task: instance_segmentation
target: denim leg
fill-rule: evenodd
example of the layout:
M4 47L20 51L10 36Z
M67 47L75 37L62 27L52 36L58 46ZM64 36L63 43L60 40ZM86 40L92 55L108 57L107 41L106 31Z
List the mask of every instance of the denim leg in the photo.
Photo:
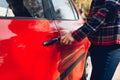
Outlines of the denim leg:
M116 69L116 68L120 61L120 46L116 45L112 46L91 46L89 52L90 50L92 63L93 68L91 78L91 80L112 80L112 78Z

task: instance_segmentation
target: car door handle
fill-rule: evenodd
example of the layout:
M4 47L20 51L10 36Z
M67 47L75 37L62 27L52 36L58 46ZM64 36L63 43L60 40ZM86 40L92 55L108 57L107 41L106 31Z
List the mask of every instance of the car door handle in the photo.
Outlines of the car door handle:
M45 46L48 46L58 42L60 41L60 38L53 38L53 39L43 42L44 47Z

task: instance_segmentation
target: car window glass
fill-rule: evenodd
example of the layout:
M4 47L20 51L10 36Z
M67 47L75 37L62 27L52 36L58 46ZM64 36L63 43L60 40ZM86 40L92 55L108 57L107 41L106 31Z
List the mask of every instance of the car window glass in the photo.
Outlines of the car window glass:
M0 0L0 16L3 17L35 17L44 18L43 8L42 4L42 0Z
M76 15L75 14L72 6L71 5L69 0L52 0L55 11L56 18L59 19L72 19L72 20L76 19Z
M24 4L27 9L33 17L45 18L44 17L43 8L42 4L42 0L24 0Z
M0 17L23 17L21 18L30 17L35 18L50 19L66 19L73 20L77 19L76 14L77 14L74 9L70 2L70 0L0 0Z
M12 13L12 9L10 9L8 3L7 4L6 0L0 0L0 16L4 16L2 17L7 16L14 16L13 11Z

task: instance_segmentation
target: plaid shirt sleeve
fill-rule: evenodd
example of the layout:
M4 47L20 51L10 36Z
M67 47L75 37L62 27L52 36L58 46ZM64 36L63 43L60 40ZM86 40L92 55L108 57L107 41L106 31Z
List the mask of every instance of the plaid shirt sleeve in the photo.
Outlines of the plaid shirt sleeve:
M103 6L99 9L98 10L96 13L97 14L92 15L92 16L89 20L88 19L84 25L72 33L72 36L75 40L80 41L87 36L89 36L91 32L92 33L93 33L97 31L98 29L98 27L99 29L101 25L102 26L105 21L105 17L107 16L107 12L108 14L109 12L114 10L115 8L115 2L114 2L110 0L111 1L107 0L106 0L104 6Z

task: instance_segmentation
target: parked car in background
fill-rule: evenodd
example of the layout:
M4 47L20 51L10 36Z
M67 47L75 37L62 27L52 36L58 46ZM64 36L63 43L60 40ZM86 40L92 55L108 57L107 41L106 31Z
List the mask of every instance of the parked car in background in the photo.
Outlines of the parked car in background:
M81 26L83 25L84 21L81 16L81 15L75 6L72 0L1 0L0 3L0 80L82 80L86 59L86 57L90 43L87 37L80 42L76 42L72 45L66 45L60 44L59 40L61 35L63 35L66 33L71 32L77 29Z

